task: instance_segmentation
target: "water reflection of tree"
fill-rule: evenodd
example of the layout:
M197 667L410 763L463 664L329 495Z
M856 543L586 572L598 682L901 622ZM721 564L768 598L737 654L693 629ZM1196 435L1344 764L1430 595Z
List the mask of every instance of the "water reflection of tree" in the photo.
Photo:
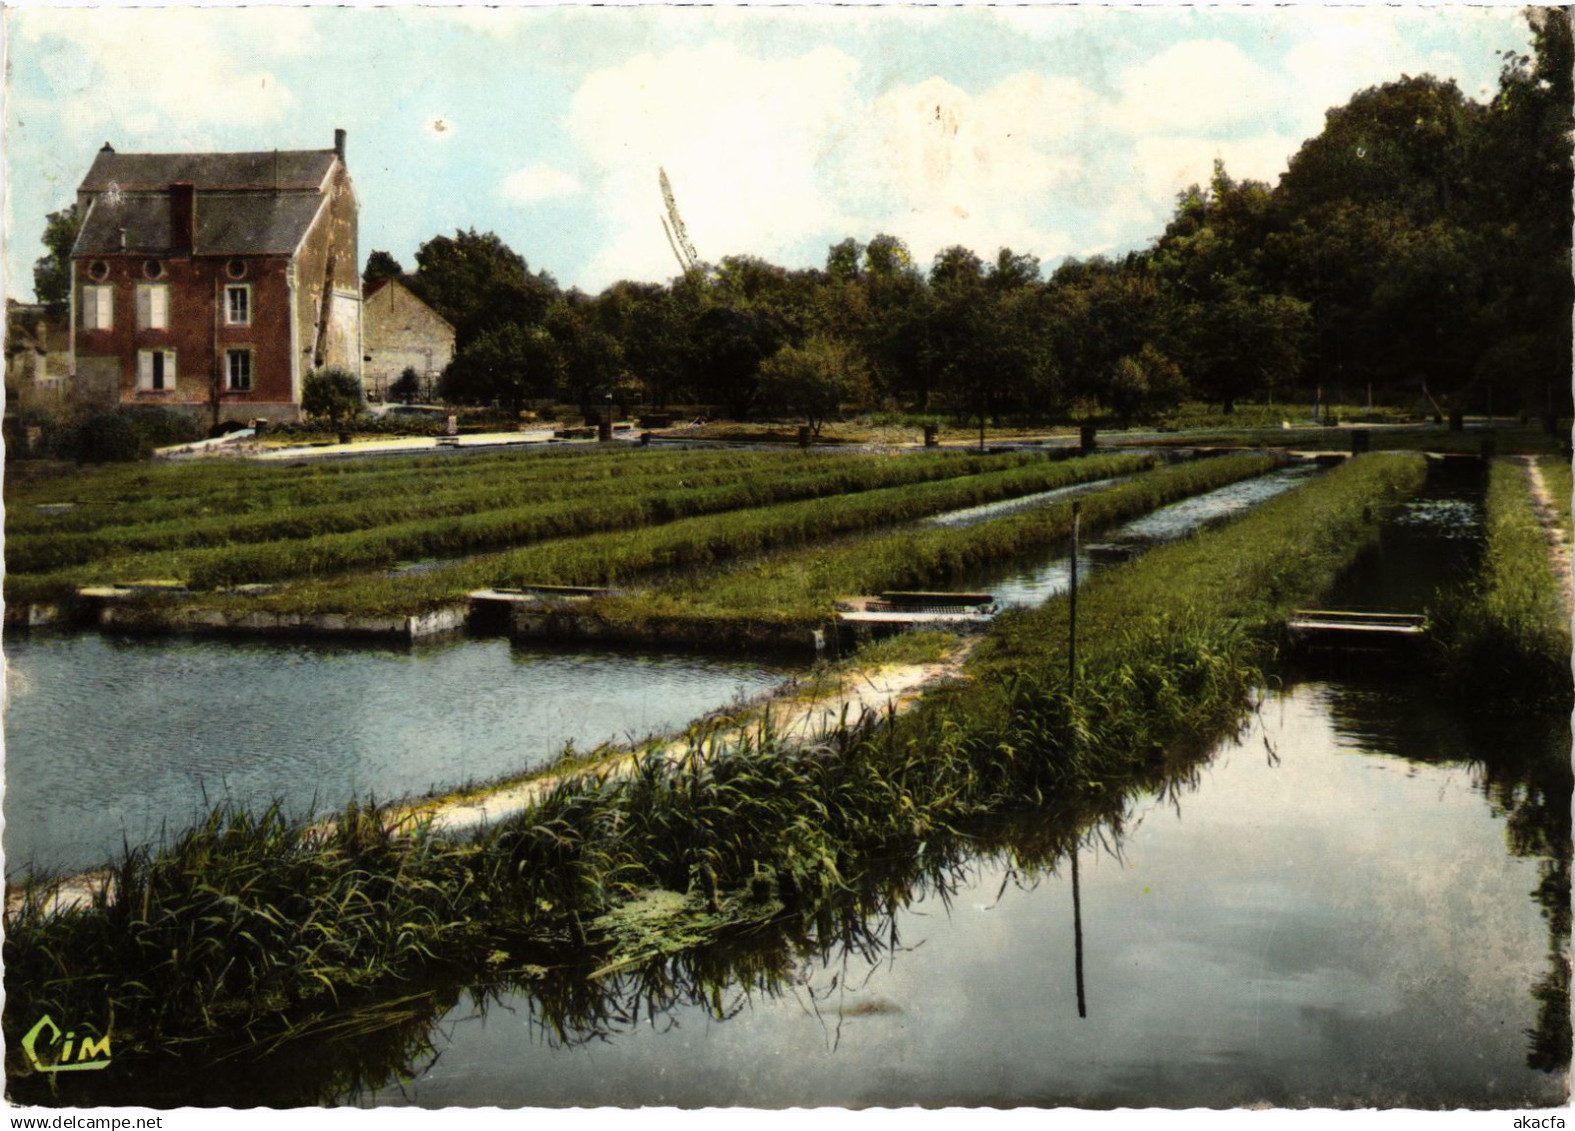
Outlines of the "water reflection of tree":
M1571 921L1571 801L1575 780L1571 767L1571 731L1568 718L1528 714L1508 718L1488 713L1463 714L1446 708L1422 689L1403 683L1360 682L1331 684L1330 712L1339 730L1369 748L1421 763L1462 762L1471 767L1473 785L1483 793L1495 815L1504 818L1506 846L1514 856L1537 859L1539 882L1531 894L1548 925L1547 971L1529 991L1538 1006L1537 1024L1528 1031L1527 1066L1545 1072L1564 1072L1570 1067L1572 1048L1569 993Z

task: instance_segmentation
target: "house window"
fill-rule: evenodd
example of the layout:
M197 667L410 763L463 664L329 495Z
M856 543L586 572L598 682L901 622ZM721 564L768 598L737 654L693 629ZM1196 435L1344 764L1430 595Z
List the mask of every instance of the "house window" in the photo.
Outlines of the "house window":
M140 392L159 392L174 391L176 387L176 352L172 350L143 350L138 352L138 374L137 387Z
M85 330L107 330L113 328L113 286L83 286L82 293L81 327Z
M239 279L245 277L247 265L245 261L240 259L230 259L226 266L226 271L230 278L235 279Z
M139 284L136 289L137 325L138 329L155 329L160 330L168 328L168 286L163 284Z
M249 325L251 321L250 292L250 285L231 285L225 287L225 322L230 325Z
M251 349L228 349L225 356L227 389L231 391L249 391L253 388L252 355Z
M109 266L107 262L102 260L93 260L89 266L89 273L92 278L96 280L103 280L108 276L109 270Z
M146 277L150 279L158 279L164 276L164 266L159 260L153 259L144 261L143 272Z

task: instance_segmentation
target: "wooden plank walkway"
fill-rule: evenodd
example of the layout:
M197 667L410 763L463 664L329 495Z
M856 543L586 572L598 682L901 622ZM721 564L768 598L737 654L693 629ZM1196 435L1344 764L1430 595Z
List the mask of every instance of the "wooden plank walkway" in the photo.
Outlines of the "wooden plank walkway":
M913 627L950 627L959 628L988 625L999 611L992 594L919 591L885 591L877 596L850 598L837 602L839 622L853 626L898 628Z
M621 591L612 588L545 584L513 588L496 588L473 591L467 595L472 604L532 604L544 602L580 600L621 595Z
M1428 626L1426 617L1421 615L1376 611L1346 610L1295 610L1287 621L1286 625L1291 644L1311 648L1347 648L1370 649L1417 643L1426 637Z

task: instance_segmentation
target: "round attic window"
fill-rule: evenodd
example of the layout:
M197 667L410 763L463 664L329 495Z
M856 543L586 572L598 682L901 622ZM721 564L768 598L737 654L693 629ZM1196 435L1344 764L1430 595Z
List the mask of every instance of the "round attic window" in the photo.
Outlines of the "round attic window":
M102 260L93 260L89 266L89 273L91 277L97 280L101 280L107 277L109 270L107 262Z
M144 276L150 279L158 279L164 275L164 265L159 261L155 259L150 259L145 261L143 268Z
M239 259L230 259L226 266L226 271L229 277L233 279L238 279L245 276L247 268L246 261Z

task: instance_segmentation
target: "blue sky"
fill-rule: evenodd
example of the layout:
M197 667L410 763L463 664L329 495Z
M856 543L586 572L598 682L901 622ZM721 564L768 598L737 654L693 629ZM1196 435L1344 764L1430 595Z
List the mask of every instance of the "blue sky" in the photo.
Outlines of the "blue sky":
M678 271L662 232L658 166L665 167L701 258L748 253L791 267L823 265L828 244L888 232L905 240L923 265L941 248L961 243L989 259L1003 245L1053 264L1065 256L1141 248L1160 231L1179 190L1206 178L1217 155L1235 176L1274 180L1330 108L1366 86L1423 71L1454 78L1472 98L1492 93L1503 49L1527 49L1526 24L1515 7L1109 8L1066 6L1001 8L811 7L798 8L580 7L11 8L7 11L6 294L27 298L45 212L64 207L103 142L123 152L329 148L335 126L348 129L348 161L361 204L361 254L388 249L409 268L421 241L465 227L495 231L537 268L592 293L621 278L664 281Z

